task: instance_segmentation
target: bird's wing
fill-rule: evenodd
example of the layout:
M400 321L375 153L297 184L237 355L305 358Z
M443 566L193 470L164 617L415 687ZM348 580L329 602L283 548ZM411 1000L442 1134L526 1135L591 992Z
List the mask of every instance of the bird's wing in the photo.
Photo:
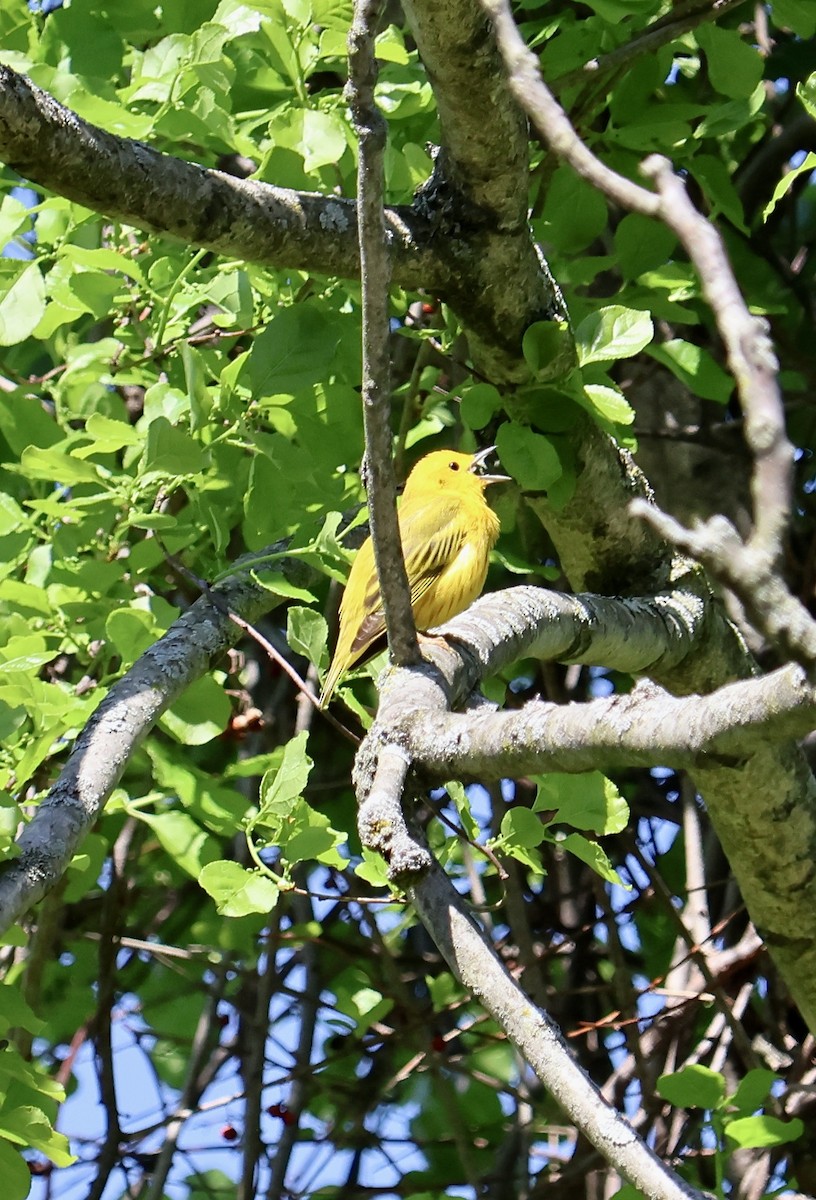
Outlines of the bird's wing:
M456 557L468 539L469 527L468 522L462 519L462 510L458 504L443 505L437 498L430 513L427 506L408 514L400 525L406 568L411 590L411 602L414 607L441 573ZM429 523L433 532L428 535Z
M413 608L444 569L457 555L467 540L468 526L461 518L459 506L455 504L448 505L435 498L433 505L424 504L407 511L400 509L400 530L407 575ZM363 603L364 615L351 647L352 654L359 654L386 630L378 581L374 571L370 579ZM428 534L429 527L434 531Z

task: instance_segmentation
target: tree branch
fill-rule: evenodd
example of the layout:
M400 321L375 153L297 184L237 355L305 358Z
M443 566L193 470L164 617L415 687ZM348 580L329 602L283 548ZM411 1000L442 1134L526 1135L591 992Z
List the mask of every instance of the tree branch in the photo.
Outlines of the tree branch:
M359 142L358 191L358 223L362 277L363 414L365 434L365 479L368 494L372 540L391 656L400 665L416 664L419 656L408 581L402 551L396 508L396 481L393 467L391 421L389 299L390 265L387 237L383 216L384 162L387 126L373 99L378 70L373 47L381 6L381 0L356 0L353 21L349 34L349 77L347 93Z
M470 351L480 372L495 382L524 380L530 375L521 355L521 339L527 327L537 320L567 320L566 309L558 287L529 237L528 216L529 160L526 123L501 73L497 50L484 14L475 0L449 0L443 5L416 0L405 0L404 9L436 98L441 128L441 144L432 175L417 196L415 204L434 224L438 252L446 258L451 282L445 297L466 321ZM565 371L564 362L550 364L553 378ZM461 253L463 239L472 250L466 266Z
M610 1164L646 1195L664 1200L686 1200L703 1195L687 1185L659 1159L618 1112L612 1108L565 1047L559 1030L543 1010L537 1009L509 973L444 872L435 862L431 870L413 889L411 898L418 912L455 975L481 1002L502 1026L557 1103Z
M0 63L0 158L27 180L107 216L132 225L251 262L348 277L359 276L356 204L351 199L294 191L200 167L130 139L118 137L83 120L23 76ZM402 285L444 291L448 281L444 263L433 249L428 221L414 208L403 206L386 210L386 224L395 266Z
M165 710L208 669L211 660L241 637L241 632L227 614L232 608L251 621L281 602L279 598L253 580L251 566L242 570L239 561L236 573L212 590L213 600L206 596L198 599L107 693L78 738L69 759L56 782L16 841L20 856L4 864L0 876L0 931L8 929L59 880L84 837L92 827L136 748ZM303 582L308 570L292 560L279 560L277 565L296 582ZM253 552L251 561L256 567L260 555Z
M430 710L403 723L401 741L414 761L440 779L461 778L486 781L543 772L578 772L638 766L694 767L707 761L737 768L753 755L759 739L782 741L808 733L816 723L816 693L799 667L788 666L768 676L727 686L709 696L673 697L649 682L638 685L631 693L567 706L531 701L518 710L453 714Z

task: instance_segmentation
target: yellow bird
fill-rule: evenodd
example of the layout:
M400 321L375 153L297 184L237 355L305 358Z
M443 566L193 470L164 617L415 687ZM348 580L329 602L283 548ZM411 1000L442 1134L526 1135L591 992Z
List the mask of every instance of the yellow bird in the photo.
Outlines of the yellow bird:
M482 473L485 460L494 446L473 455L444 450L428 454L415 465L406 482L398 514L398 520L416 627L422 631L442 624L469 606L481 591L486 577L490 551L498 536L501 523L486 501L483 491L488 484L506 481L510 477ZM326 707L341 676L351 667L386 630L371 538L366 539L355 557L340 607L340 628L334 656L320 699L320 707Z

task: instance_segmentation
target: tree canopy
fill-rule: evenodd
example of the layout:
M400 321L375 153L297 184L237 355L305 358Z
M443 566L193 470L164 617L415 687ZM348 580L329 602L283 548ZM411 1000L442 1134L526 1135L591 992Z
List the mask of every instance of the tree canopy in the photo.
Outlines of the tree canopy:
M573 1197L758 1197L816 1190L813 1113L816 1018L816 790L808 756L816 719L814 326L816 202L816 8L810 0L446 0L199 0L4 2L0 9L0 378L0 1172L7 1200L346 1197L538 1197L550 1185ZM396 535L395 494L425 452L494 446L509 482L490 489L502 528L483 597L432 641L416 642ZM347 674L327 715L313 703L330 660L342 583L370 520L392 647Z

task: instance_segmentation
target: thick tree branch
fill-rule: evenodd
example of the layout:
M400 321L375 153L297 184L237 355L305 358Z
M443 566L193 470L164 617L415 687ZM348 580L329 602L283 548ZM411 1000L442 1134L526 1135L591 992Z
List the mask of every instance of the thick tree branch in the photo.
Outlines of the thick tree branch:
M401 743L406 746L412 760L441 780L453 778L486 781L544 772L579 772L641 766L695 767L710 761L737 768L754 754L759 740L782 741L808 733L816 723L816 694L799 666L788 666L766 677L729 685L708 696L673 697L647 680L630 693L567 706L534 701L517 710L460 715L428 710L403 723Z
M360 801L358 826L363 844L380 852L389 864L389 875L402 886L431 865L428 852L405 817L403 791L410 765L425 765L425 751L433 740L434 723L448 729L449 707L467 694L477 678L491 674L524 656L537 656L548 660L604 663L626 671L643 671L661 664L667 668L687 657L704 628L705 605L692 589L646 599L620 600L594 596L568 596L532 587L520 587L482 598L443 628L456 651L429 645L426 651L433 663L410 673L394 672L382 689L378 719L362 746L355 762L355 783ZM418 754L410 731L416 726L423 752ZM486 765L486 778L501 777L493 774L492 766ZM580 770L596 765L584 759ZM468 729L472 717L460 718Z
M484 14L473 0L449 0L443 6L423 0L408 0L403 7L436 97L441 127L441 144L433 175L418 195L415 205L430 218L437 233L437 248L449 267L451 284L445 296L466 322L470 349L479 370L493 381L526 379L528 372L521 355L521 339L527 327L537 320L568 319L560 292L531 241L528 224L529 159L525 121L501 73L498 53ZM551 376L561 375L569 364L553 362ZM472 250L465 261L461 254L463 240Z
M59 880L85 835L89 832L137 746L168 707L207 670L212 659L237 641L242 632L226 613L232 609L251 621L281 602L279 598L253 581L250 569L241 571L212 589L213 600L203 597L196 601L108 692L78 738L67 764L17 841L19 857L4 864L0 877L0 930L8 929ZM298 563L282 560L278 563L296 582L304 582L305 569ZM260 556L251 555L254 565Z
M160 152L141 142L116 136L86 122L11 68L0 64L0 159L29 181L112 218L235 258L268 265L352 277L359 275L356 204L353 200L291 190L210 170ZM386 221L396 273L404 287L427 287L443 293L448 283L446 269L432 245L430 223L413 208L403 206L386 210Z
M374 46L382 0L357 0L349 36L349 78L347 93L359 142L358 188L358 222L362 284L363 415L365 434L365 478L369 502L371 533L391 655L400 666L416 663L419 656L408 581L403 557L396 510L396 483L392 457L389 304L390 265L387 233L383 214L384 166L387 126L373 99L378 72Z
M816 946L809 931L816 896L816 785L802 755L786 741L776 745L771 739L795 735L812 722L814 691L795 667L683 703L652 687L649 709L635 707L649 695L647 689L593 706L560 709L534 705L529 713L451 717L446 713L488 665L494 670L530 653L583 662L590 661L671 680L705 678L716 664L722 674L731 642L717 643L725 622L692 591L656 603L554 595L523 587L484 598L444 628L452 649L426 648L434 664L391 675L383 687L378 719L357 755L356 776L364 832L385 820L390 839L379 846L396 867L416 856L416 836L393 816L402 800L398 792L410 767L438 769L447 778L475 762L482 751L477 738L486 733L489 745L476 773L494 775L486 759L498 753L507 768L576 770L623 763L616 745L621 738L636 760L655 766L655 758L639 759L639 721L650 722L652 735L665 739L658 756L666 766L675 750L679 761L689 761L753 919L809 1024L816 1026ZM523 738L527 719L536 724L529 741L542 737L549 756L514 757L513 737ZM392 761L402 760L398 775L379 770L379 759L386 747ZM614 721L614 726L584 723L588 717ZM692 722L690 729L671 727L682 719ZM451 735L442 747L436 737L438 731ZM597 615L577 620L580 610Z

